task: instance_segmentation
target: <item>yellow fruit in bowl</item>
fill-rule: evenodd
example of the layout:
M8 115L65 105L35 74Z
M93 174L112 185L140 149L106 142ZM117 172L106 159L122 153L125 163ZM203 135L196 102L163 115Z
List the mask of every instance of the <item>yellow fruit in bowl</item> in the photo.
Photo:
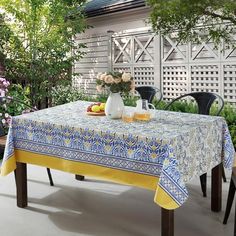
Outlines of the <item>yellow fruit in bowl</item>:
M93 105L91 109L93 113L94 112L100 112L100 106L98 105Z
M105 110L105 103L101 103L100 106L100 110L103 111Z

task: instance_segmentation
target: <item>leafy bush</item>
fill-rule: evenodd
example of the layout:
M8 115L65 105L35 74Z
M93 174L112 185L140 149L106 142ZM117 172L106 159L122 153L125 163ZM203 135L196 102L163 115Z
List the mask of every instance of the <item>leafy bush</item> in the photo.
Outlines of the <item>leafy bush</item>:
M52 88L51 92L52 100L52 106L64 104L66 103L75 101L80 100L88 100L88 97L84 95L81 91L76 88L75 88L70 85L59 85L57 86Z
M123 97L124 101L124 104L127 106L136 106L136 102L139 98L140 97L129 95Z
M21 114L26 111L30 107L29 90L28 88L23 89L21 85L17 84L13 84L8 87L9 88L3 88L1 85L0 108L0 120L1 124L0 135L5 135L8 131L9 125L11 122L12 116L20 115Z
M39 108L46 107L50 103L51 87L58 85L62 80L71 81L72 75L76 76L79 74L72 70L75 62L82 58L84 54L82 51L85 45L75 41L75 35L86 30L86 21L83 12L83 6L86 0L59 0L55 1L35 0L26 1L24 0L0 0L0 47L1 51L0 54L1 60L4 64L6 77L13 83L19 83L30 86L30 95L31 103Z
M231 136L235 149L236 149L236 108L229 104L226 104L220 115L224 117L226 119L229 129Z
M7 105L7 111L11 116L20 115L25 110L32 106L31 105L30 98L29 100L30 91L29 87L27 87L23 88L20 84L12 84L9 89L8 96L12 97L13 99L13 100L8 102Z

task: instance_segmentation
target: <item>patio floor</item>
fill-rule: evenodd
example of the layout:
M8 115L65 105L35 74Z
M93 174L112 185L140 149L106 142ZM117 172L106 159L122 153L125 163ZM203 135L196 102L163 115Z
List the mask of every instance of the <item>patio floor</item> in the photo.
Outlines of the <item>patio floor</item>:
M153 201L153 192L138 188L110 183L104 181L91 179L81 182L75 180L73 175L67 173L51 170L55 184L54 188L49 185L45 168L28 165L28 186L29 206L25 209L16 208L14 174L0 178L0 207L1 211L0 224L0 234L3 236L13 236L17 235L32 236L75 236L73 235L86 236L156 236L160 235L160 209ZM188 187L190 193L190 197L186 203L175 212L175 236L180 236L184 235L189 236L233 236L233 215L232 213L226 226L222 224L228 188L228 183L223 183L223 211L220 213L214 213L210 211L210 180L208 177L208 198L202 198L199 183L199 179L195 179ZM228 179L231 173L226 172Z

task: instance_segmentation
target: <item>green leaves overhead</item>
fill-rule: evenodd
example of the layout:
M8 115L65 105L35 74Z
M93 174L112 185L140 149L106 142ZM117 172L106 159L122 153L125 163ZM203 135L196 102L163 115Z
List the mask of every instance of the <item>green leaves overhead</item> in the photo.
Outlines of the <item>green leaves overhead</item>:
M168 34L174 31L178 31L179 40L184 42L193 41L197 42L206 41L210 39L218 46L222 39L224 39L226 43L232 43L233 39L232 38L236 24L236 0L147 0L147 2L151 7L150 21L155 31L157 32L161 31L162 34Z
M85 0L0 0L0 7L2 14L2 18L0 18L0 23L5 27L0 27L0 41L2 49L1 51L5 58L4 62L6 69L6 77L12 81L30 85L32 103L35 104L46 97L50 97L50 88L56 85L58 81L63 79L67 80L71 79L72 71L72 67L75 61L82 57L80 50L83 45L76 43L75 38L76 34L82 32L86 27L85 20L82 11Z

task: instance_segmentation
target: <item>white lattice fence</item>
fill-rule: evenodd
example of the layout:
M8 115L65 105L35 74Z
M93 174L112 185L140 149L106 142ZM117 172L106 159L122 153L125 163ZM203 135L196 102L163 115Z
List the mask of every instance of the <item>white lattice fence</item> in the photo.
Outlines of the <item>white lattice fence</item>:
M132 73L131 68L130 66L115 66L117 67L113 67L113 70L117 72L124 72L124 71L128 73Z
M91 36L79 38L76 40L80 43L84 43L87 47L82 50L86 53L83 58L75 64L74 68L74 72L80 73L81 74L73 79L73 86L83 90L89 94L96 94L96 77L99 72L106 72L108 68L109 43L109 39L108 35L94 35Z
M134 69L134 73L135 81L136 85L153 85L154 87L154 67L150 66L142 67L135 66Z
M213 44L209 41L198 45L190 43L186 45L178 44L176 38L170 36L162 39L161 50L162 90L164 99L172 99L189 92L196 92L200 91L211 92L221 95L226 101L236 103L236 52L235 48L231 48L224 51L223 48L215 49Z
M193 65L195 66L191 66L191 75L190 79L191 85L191 92L198 92L200 91L211 92L215 93L220 94L220 89L219 66L217 65Z
M82 74L73 80L75 86L84 89L91 94L96 93L95 88L95 79L98 72L102 72L110 70L130 72L134 76L136 85L148 85L160 87L163 93L163 98L169 100L189 92L206 91L216 93L220 95L228 102L236 103L236 48L223 48L215 49L210 41L200 45L194 44L181 44L177 41L175 33L169 36L161 39L160 37L150 32L137 32L131 34L103 35L95 35L77 39L81 42L86 43L87 47L85 50L86 54L75 66L75 71Z
M224 99L227 101L234 103L236 103L236 62L235 64L227 65L223 65L223 69L224 77L223 75L224 83Z
M154 43L155 35L150 33L145 33L140 33L132 34L128 35L128 34L120 36L114 36L112 39L113 45L112 47L113 51L112 66L113 70L118 71L126 71L131 73L135 80L135 85L150 85L155 86L157 78L160 79L160 77L155 75L155 68L154 63L155 59L155 47Z
M181 66L163 66L162 69L162 87L163 97L168 100L175 98L183 94L188 92L188 77L187 66L183 65L179 65Z

